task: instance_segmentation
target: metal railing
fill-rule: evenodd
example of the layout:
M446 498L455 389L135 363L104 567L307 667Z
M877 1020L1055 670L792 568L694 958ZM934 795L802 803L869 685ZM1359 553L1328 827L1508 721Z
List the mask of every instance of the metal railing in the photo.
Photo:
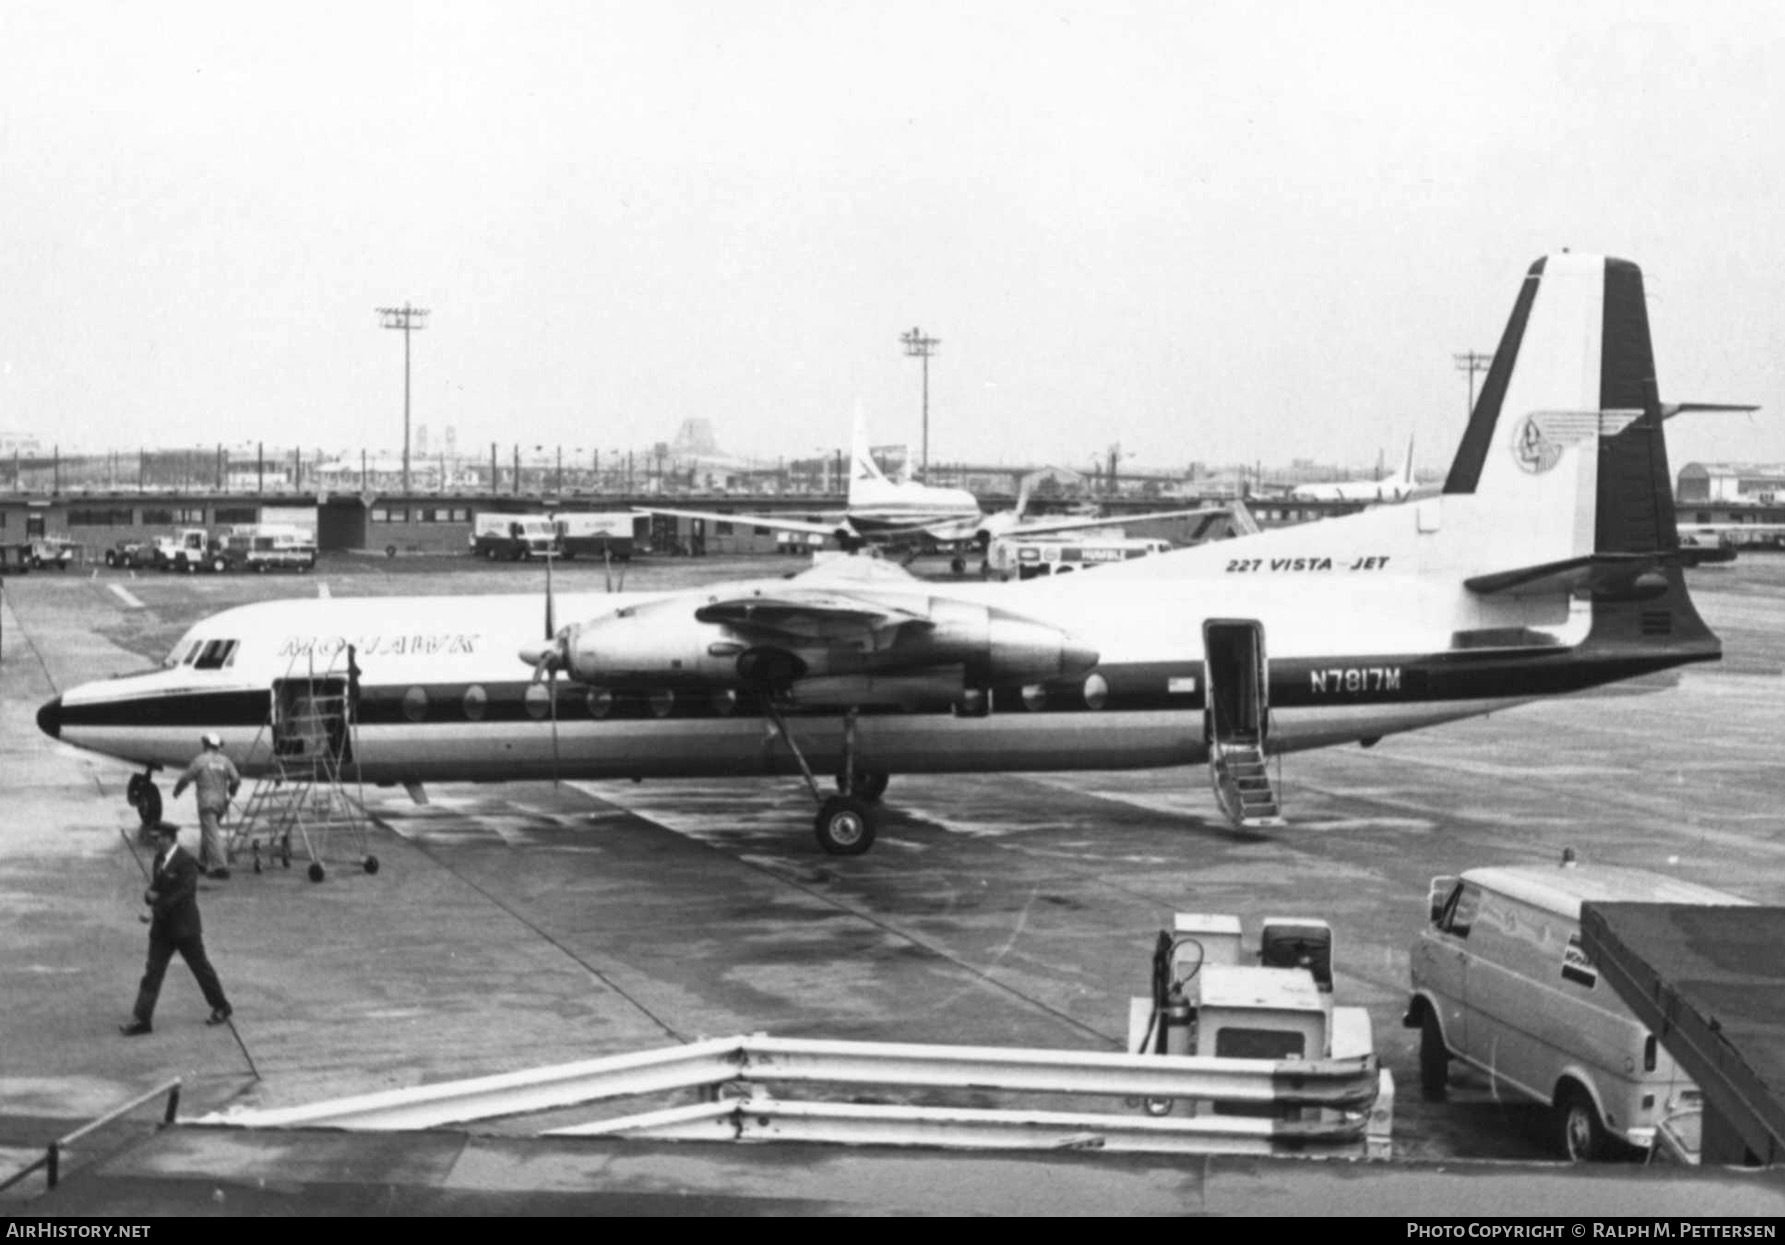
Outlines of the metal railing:
M1137 1152L1220 1153L1302 1153L1386 1157L1392 1116L1392 1080L1373 1055L1315 1061L1246 1059L781 1039L758 1035L696 1041L687 1045L295 1107L209 1115L197 1123L253 1127L327 1127L369 1131L431 1128L674 1091L697 1091L697 1102L551 1129L542 1135L722 1140L793 1140L988 1148L1074 1148ZM782 1087L820 1085L934 1091L956 1090L1108 1097L1135 1104L1129 1112L963 1107L851 1101L802 1101L769 1093L770 1083ZM1239 1108L1233 1115L1209 1110L1176 1119L1150 1117L1139 1101L1184 1100Z
M181 1078L173 1078L115 1108L75 1130L49 1143L45 1155L0 1182L0 1191L7 1189L41 1168L46 1170L47 1187L52 1190L59 1184L61 1159L64 1151L76 1142L162 1095L167 1095L167 1103L162 1123L163 1128L175 1122L179 1106Z

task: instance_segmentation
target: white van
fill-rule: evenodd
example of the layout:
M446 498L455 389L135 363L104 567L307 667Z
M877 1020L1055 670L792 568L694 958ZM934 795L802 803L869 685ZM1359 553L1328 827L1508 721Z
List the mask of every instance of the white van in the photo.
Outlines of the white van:
M1445 1097L1452 1058L1486 1075L1497 1090L1507 1090L1552 1107L1556 1148L1572 1161L1610 1157L1624 1145L1651 1147L1661 1121L1700 1110L1699 1089L1624 1004L1581 949L1580 914L1583 902L1744 905L1750 902L1713 889L1634 869L1578 864L1569 851L1560 865L1482 868L1434 879L1429 896L1429 921L1410 951L1412 998L1403 1024L1420 1030L1421 1089L1429 1100Z

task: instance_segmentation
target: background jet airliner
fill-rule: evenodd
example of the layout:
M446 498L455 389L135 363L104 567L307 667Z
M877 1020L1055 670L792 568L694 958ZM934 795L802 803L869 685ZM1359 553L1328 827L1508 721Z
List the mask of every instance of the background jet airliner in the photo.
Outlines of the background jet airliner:
M1005 585L919 583L908 579L772 580L672 592L558 599L556 627L535 598L295 600L236 607L195 624L160 671L77 686L39 709L40 729L70 743L146 767L182 765L199 731L216 730L245 774L267 774L290 695L343 692L350 721L330 741L348 769L370 783L802 775L820 801L816 837L833 854L864 851L875 836L876 800L891 773L1117 769L1206 764L1219 806L1242 825L1276 820L1265 756L1376 738L1721 656L1686 591L1664 440L1665 407L1658 401L1641 272L1625 261L1562 253L1531 266L1440 496L1072 575ZM813 774L836 774L839 793L824 797Z
M993 538L1008 535L1038 535L1099 528L1206 513L1218 508L1202 507L1121 517L1088 517L1038 518L1026 515L1028 496L1026 485L1014 510L985 514L973 494L965 489L934 487L909 479L893 480L886 476L870 454L863 420L857 412L845 511L812 520L772 514L752 515L663 507L639 508L644 512L717 522L729 522L837 539L845 549L854 550L867 546L914 549L921 544L972 544L983 554ZM964 570L964 560L956 558L954 570Z
M1387 503L1400 502L1412 497L1418 485L1414 476L1414 440L1410 436L1403 466L1398 474L1372 481L1347 481L1299 485L1291 490L1290 497L1300 500L1349 501Z

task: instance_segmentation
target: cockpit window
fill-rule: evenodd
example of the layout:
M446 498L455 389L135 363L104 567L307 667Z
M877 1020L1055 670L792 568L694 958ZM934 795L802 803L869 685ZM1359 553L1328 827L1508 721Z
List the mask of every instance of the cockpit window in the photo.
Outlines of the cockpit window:
M192 665L202 650L205 642L201 640L195 640L188 643L184 641L176 647L170 655L166 663L169 668L181 665Z
M195 663L195 669L221 669L231 664L238 645L237 640L212 640L205 644Z

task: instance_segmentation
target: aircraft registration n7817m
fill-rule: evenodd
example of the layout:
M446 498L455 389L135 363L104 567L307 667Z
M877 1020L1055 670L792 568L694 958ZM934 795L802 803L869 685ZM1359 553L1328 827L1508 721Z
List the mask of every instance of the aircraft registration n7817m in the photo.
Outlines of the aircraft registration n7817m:
M998 585L923 583L888 568L836 571L672 592L586 596L288 600L233 608L193 625L161 670L77 687L41 707L39 726L53 737L148 768L183 764L201 731L216 731L245 775L268 774L281 750L328 747L347 774L371 783L801 775L818 801L817 840L830 853L863 852L875 837L876 805L891 773L1117 769L1207 764L1220 807L1241 825L1280 820L1263 761L1276 753L1361 742L1720 656L1720 644L1693 608L1682 573L1695 557L1678 543L1663 429L1669 415L1703 406L1659 402L1640 270L1624 261L1564 252L1530 267L1441 495L1061 577ZM325 739L292 738L291 720L319 694L337 694L347 709ZM836 775L837 792L826 796L814 775Z

